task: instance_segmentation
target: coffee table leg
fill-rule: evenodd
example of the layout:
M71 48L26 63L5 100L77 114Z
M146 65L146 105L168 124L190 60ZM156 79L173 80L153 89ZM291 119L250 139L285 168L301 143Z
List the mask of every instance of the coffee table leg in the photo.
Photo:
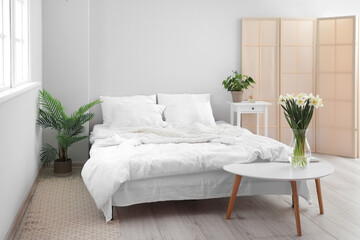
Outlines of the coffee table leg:
M324 214L324 210L323 206L322 195L321 190L320 179L315 179L317 193L318 199L319 204L320 214Z
M226 219L230 219L233 208L236 198L238 190L242 177L243 176L237 175L236 175L234 183L230 200L226 217Z
M299 201L298 197L296 181L292 181L290 182L291 184L292 192L294 204L294 208L295 216L297 231L298 236L301 236L301 226L299 210Z

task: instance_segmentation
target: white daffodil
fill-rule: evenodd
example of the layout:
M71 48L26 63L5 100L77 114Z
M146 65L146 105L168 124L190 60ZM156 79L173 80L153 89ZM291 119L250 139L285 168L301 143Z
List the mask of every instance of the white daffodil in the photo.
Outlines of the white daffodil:
M296 104L300 107L304 106L306 102L306 100L302 98L296 98Z
M323 107L324 106L321 98L319 98L318 101L318 107Z
M318 108L323 106L322 99L318 96L320 95L316 95L316 97L312 96L313 97L309 99L310 101L310 105L317 109Z
M283 106L287 105L286 104L286 98L287 97L280 95L279 100L279 104L281 104Z
M312 106L316 108L316 110L319 106L319 102L318 99L314 97L314 98L309 99L310 101L310 106Z
M294 104L295 104L300 107L302 107L306 105L309 100L309 105L314 107L315 108L323 107L323 103L321 97L320 99L319 95L314 96L312 93L307 94L303 93L297 94L299 95L294 96L294 94L286 94L286 96L282 95L279 96L279 98L278 103L285 107L286 107L286 103L291 100L294 100Z
M295 97L299 99L301 98L302 99L306 99L307 97L307 95L306 94L302 92L303 93L300 93Z
M293 94L287 94L286 98L290 100L294 99L294 98Z
M323 106L322 99L317 95L315 96L311 93L307 94L301 93L295 96L292 94L287 94L286 96L280 95L279 100L279 104L281 104L285 115L288 121L290 126L296 128L301 129L305 126L308 126L311 120L311 118L303 116L309 116L313 110ZM311 107L304 107L309 105Z

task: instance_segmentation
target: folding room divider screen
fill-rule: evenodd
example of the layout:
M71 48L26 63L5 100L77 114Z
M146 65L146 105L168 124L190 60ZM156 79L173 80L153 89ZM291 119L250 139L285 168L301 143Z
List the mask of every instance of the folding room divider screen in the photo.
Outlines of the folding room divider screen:
M277 102L278 95L290 93L296 94L301 92L319 94L323 98L325 107L317 110L308 130L308 139L312 151L351 157L357 157L357 123L358 119L357 112L357 70L357 17L344 17L313 19L265 18L246 18L242 20L242 73L253 77L256 82L256 87L245 92L245 99L251 92L256 99L272 103L269 112L269 136L288 144L291 140L291 131L284 117L283 112ZM242 125L255 132L255 116L248 115L243 117Z

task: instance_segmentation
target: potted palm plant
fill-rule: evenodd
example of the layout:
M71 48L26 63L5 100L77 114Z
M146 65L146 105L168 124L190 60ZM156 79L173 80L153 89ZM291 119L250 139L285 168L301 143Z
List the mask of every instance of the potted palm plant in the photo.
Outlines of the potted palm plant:
M56 137L58 144L57 148L56 148L49 144L44 144L41 150L40 155L41 165L48 165L54 161L54 175L70 175L72 171L72 161L68 156L68 148L73 144L87 138L87 136L78 136L83 132L85 123L89 121L94 117L94 113L89 113L88 110L101 101L97 100L82 106L68 117L65 112L64 108L59 100L51 96L46 90L39 91L39 103L41 107L39 110L39 115L37 120L37 124L44 129L50 128L57 131L57 135Z
M231 91L233 102L240 102L242 101L243 91L244 89L248 89L248 87L252 87L251 84L255 84L255 81L250 77L237 72L238 71L233 71L233 74L227 77L227 79L222 82L222 84L227 91Z

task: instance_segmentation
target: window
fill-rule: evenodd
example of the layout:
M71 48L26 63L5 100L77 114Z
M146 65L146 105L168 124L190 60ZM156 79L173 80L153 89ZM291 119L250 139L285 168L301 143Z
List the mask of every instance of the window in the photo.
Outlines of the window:
M10 31L10 8L9 1L7 0L0 0L1 1L0 8L1 17L0 18L0 88L9 88L10 86Z
M0 74L0 90L1 90L17 86L23 83L28 82L29 78L29 66L28 27L28 0L0 0Z

